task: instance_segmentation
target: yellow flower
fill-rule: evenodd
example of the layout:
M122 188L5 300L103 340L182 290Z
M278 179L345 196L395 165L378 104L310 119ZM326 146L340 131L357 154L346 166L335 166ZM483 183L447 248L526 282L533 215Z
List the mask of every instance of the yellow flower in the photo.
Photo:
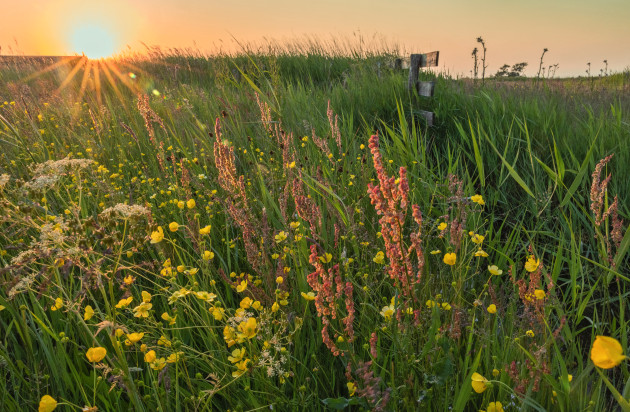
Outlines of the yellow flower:
M57 298L56 297L55 302L51 307L51 311L55 311L62 308L63 306L63 299L61 298Z
M427 300L426 303L426 305L428 309L433 309L431 308L436 307L437 304L438 303L432 300Z
M133 309L134 315L134 317L144 317L144 318L148 317L149 313L149 311L152 307L151 303L144 302L137 306Z
M181 201L179 201L178 200L177 205L179 209L184 209L185 206L185 202Z
M500 372L499 370L495 368L495 370L494 368L492 372L493 376L494 377L495 377L499 376Z
M611 337L601 336L596 336L596 337L591 350L591 359L596 366L605 369L610 369L620 364L627 357L623 355L623 350L621 344L615 339Z
M241 292L245 291L247 287L247 282L248 281L244 280L237 285L236 290L236 291L240 293Z
M135 343L142 339L142 338L144 335L143 331L142 333L135 333L127 334L126 336L128 340L132 343Z
M195 208L196 204L195 200L194 199L190 199L186 202L186 207L187 205L188 209L192 209Z
M447 311L451 310L451 308L452 308L450 304L446 302L444 302L441 304L442 308L443 309Z
M202 256L203 260L207 261L213 259L214 257L214 253L208 250L205 250Z
M312 292L304 293L306 292L301 292L301 295L305 300L310 301L314 300L316 297L314 293L314 292L310 291Z
M385 256L383 252L382 251L378 251L376 255L373 259L374 262L378 264L384 264L384 258Z
M152 295L149 293L145 291L142 291L141 293L143 302L148 303L151 301Z
M164 238L164 234L163 230L161 226L158 226L157 231L153 231L151 234L151 243L153 244L161 242Z
M93 308L89 305L88 304L85 308L84 315L84 320L86 321L92 318L94 314L94 312Z
M276 279L276 283L278 284L282 284L284 280L282 276L278 276Z
M273 313L277 312L279 309L279 304L276 302L274 302L271 308L272 312Z
M455 265L456 261L456 254L454 253L446 253L443 258L443 262L448 265L452 266Z
M238 325L238 331L242 333L242 337L249 339L253 338L256 334L257 322L255 318L253 316L246 320L248 321L242 322Z
M135 281L135 278L131 275L127 275L123 280L125 284L130 285Z
M393 305L389 305L383 307L380 313L385 319L385 320L389 320L392 316L394 312L394 307Z
M209 309L215 320L219 321L223 319L225 311L223 308L219 307L213 307Z
M328 263L330 262L332 258L332 254L328 253L323 254L325 255L319 257L319 260L323 263Z
M254 301L251 307L256 310L258 311L262 310L262 306L260 301Z
M154 350L150 350L152 351L147 352L144 357L145 362L150 363L156 360L156 353Z
M438 250L434 250L429 253L433 255L434 255L442 253L441 252L441 250L437 249Z
M475 252L474 256L477 257L488 257L489 255L484 251L480 249L476 252Z
M296 229L300 226L300 222L291 222L290 225L291 229Z
M483 199L481 195L476 194L472 196L471 197L471 201L483 206L484 204L485 206L485 202Z
M245 359L235 365L236 366L238 370L233 372L232 375L234 377L238 377L240 376L247 371L247 364L249 361L249 359Z
M158 371L162 369L166 366L166 362L165 358L160 358L150 363L150 367L154 370Z
M477 234L474 234L471 238L472 242L476 244L481 245L483 242L485 238L485 236Z
M101 347L92 347L87 350L86 355L87 359L92 363L99 362L106 356L107 351L105 348Z
M237 363L241 361L245 355L246 353L246 348L243 348L239 349L234 349L232 352L231 356L228 356L228 360L232 363Z
M496 305L494 304L488 305L487 312L491 314L495 314L497 311Z
M211 225L207 225L199 230L199 233L202 235L207 235L209 234L211 229Z
M438 230L441 231L445 230L447 227L448 226L447 223L443 222L438 225Z
M535 297L539 300L541 300L545 299L546 294L545 291L540 289L536 289L534 292Z
M171 341L166 337L164 335L160 335L162 336L158 339L157 344L160 346L171 347L172 345Z
M493 275L499 276L500 275L504 272L495 265L489 265L488 267L488 271Z
M49 395L44 395L41 399L39 404L38 411L39 412L51 412L56 409L57 405L57 401L52 397Z
M282 231L275 235L275 239L276 243L280 243L284 241L287 237L287 234L283 231Z
M534 337L535 334L534 333L532 330L528 330L526 333L527 336L530 337Z
M357 388L355 384L352 382L348 382L347 385L348 390L349 394L350 397L354 396L355 393Z
M253 302L253 301L250 297L246 297L242 299L239 305L241 308L246 309L250 308L252 306Z
M169 225L169 230L173 232L176 232L179 228L179 224L176 222L171 222Z
M486 412L504 412L501 402L496 401L498 402L491 402L488 404Z
M175 353L173 353L167 357L166 362L169 363L174 363L180 360L180 359L183 354L183 352L179 351Z
M485 391L490 385L487 379L478 373L476 372L471 376L472 382L472 386L473 390L477 393L481 393Z
M171 325L175 324L176 318L178 316L171 317L167 312L163 312L165 313L162 313L161 318L166 321L170 323L168 324Z
M540 263L540 261L536 259L533 255L530 255L530 256L525 264L525 269L529 272L533 272L537 270Z

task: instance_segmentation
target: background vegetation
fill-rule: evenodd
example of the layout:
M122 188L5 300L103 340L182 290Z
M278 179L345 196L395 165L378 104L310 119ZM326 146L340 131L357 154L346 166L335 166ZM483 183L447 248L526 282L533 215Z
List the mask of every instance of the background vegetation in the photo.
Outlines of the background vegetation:
M595 335L613 336L628 348L629 236L627 232L630 147L630 72L595 79L487 80L484 84L424 72L421 76L437 81L435 98L424 100L405 91L407 72L392 69L397 51L338 50L311 43L206 58L192 54L152 52L151 58L94 63L88 77L80 59L45 70L51 62L6 60L0 70L1 278L0 301L0 409L34 409L45 394L54 397L62 411L96 406L100 410L251 410L262 409L501 410L556 410L611 410L624 403L610 394L613 387L630 399L630 372L626 364L600 375L588 357ZM487 389L478 394L471 384L474 372L486 377ZM434 110L437 125L427 129L418 110ZM85 354L92 347L106 348L105 358L92 361Z

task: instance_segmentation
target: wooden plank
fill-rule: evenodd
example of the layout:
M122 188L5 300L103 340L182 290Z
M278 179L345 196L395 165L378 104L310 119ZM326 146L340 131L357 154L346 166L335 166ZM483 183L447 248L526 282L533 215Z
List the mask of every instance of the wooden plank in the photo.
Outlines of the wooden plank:
M411 90L417 86L415 86L417 82L419 73L419 69L425 67L437 67L439 60L439 51L435 51L430 53L422 54L411 54L410 59L410 68L408 82L407 86L408 90Z
M434 122L435 116L433 112L431 112L420 110L419 113L425 120L428 126L433 126Z
M433 81L422 81L417 83L416 88L417 91L420 96L431 97L434 95L435 82Z

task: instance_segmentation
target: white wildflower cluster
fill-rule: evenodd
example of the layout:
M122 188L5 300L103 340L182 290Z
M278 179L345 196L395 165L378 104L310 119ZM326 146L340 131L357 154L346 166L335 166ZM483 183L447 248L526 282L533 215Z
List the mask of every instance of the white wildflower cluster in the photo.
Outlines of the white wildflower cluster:
M22 278L8 293L8 298L11 299L16 295L24 291L28 290L34 281L38 274L37 272L33 272L28 275Z
M49 175L60 175L72 171L84 169L94 164L94 160L88 159L71 159L67 157L60 160L50 160L39 164L34 168L34 176Z
M39 191L53 187L59 179L59 175L42 175L35 178L25 184L24 187L33 191Z
M65 222L51 223L50 222L43 224L40 228L40 244L48 244L61 245L65 241L66 237L64 233L68 228L68 226Z
M139 205L129 205L121 203L111 207L107 208L100 213L100 216L104 218L118 218L127 219L138 218L150 215L150 211L147 207Z
M0 190L4 188L10 180L10 175L6 174L2 174L1 176L0 174Z

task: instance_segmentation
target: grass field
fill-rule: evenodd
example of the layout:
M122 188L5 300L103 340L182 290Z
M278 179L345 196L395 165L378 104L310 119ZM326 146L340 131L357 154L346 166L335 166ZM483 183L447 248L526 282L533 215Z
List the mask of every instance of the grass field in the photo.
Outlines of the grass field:
M484 84L426 73L420 75L437 82L434 99L417 98L405 90L407 72L388 68L396 52L332 51L310 44L208 59L194 54L154 52L151 58L89 64L78 58L67 64L21 59L0 62L0 410L7 410L143 410L329 410L578 411L630 410L630 370L621 353L628 347L630 276L629 253L630 71L596 79L488 81ZM418 110L434 110L436 125L427 129Z

